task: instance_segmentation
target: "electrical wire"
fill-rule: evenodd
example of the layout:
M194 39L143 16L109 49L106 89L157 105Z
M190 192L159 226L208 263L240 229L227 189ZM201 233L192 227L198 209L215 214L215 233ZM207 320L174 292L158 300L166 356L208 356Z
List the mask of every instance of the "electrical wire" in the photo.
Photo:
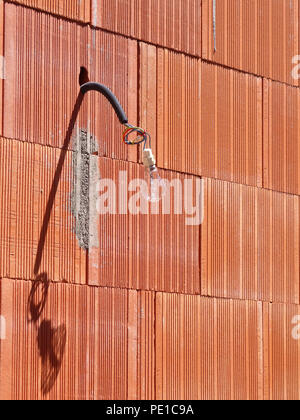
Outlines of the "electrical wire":
M93 82L88 82L88 77L83 81L87 81L83 85L80 77L80 82L81 86L80 88L83 95L90 91L97 91L107 98L111 104L118 117L120 122L126 127L123 133L123 142L128 145L138 145L144 143L144 150L148 146L151 150L151 136L142 128L138 127L128 124L128 119L121 105L116 97L108 87L99 83ZM134 133L138 134L134 139L130 136Z
M128 145L138 145L144 143L144 149L146 148L148 143L149 148L151 148L151 136L143 129L139 127L133 126L129 124L124 124L126 128L125 129L123 133L123 142ZM137 137L131 140L130 141L130 137L133 133L137 133Z

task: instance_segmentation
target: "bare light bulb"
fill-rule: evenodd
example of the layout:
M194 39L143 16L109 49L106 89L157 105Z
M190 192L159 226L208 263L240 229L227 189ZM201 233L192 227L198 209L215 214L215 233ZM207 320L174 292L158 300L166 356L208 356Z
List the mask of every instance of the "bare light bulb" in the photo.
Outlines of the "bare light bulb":
M160 176L157 168L155 159L151 149L144 149L143 154L143 163L145 167L146 175L148 183L148 189L150 189L150 194L146 199L152 203L155 203L160 201L165 193L165 184L163 180L162 180ZM160 189L162 189L161 196L160 193Z

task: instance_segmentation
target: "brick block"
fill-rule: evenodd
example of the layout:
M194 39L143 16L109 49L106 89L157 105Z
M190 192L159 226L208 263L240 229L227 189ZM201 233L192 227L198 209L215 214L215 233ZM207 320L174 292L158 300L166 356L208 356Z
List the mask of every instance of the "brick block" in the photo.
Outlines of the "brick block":
M299 89L284 85L280 83L264 80L264 187L274 190L294 194L300 194L300 172L299 168L300 150L300 127L299 122L300 100Z
M68 152L57 149L10 140L0 139L0 156L2 164L0 174L1 205L0 210L0 256L1 262L0 277L24 279L34 279L38 274L45 273L51 281L65 281L73 283L86 283L86 251L80 247L75 234L76 229L75 220L72 214L72 193L75 183L75 173L72 169L72 152Z
M16 6L8 3L5 8L5 55L8 72L5 82L4 102L4 136L10 138L63 148L74 149L72 141L66 143L66 134L79 91L79 74L81 66L87 67L91 80L105 84L116 94L133 124L137 124L137 102L136 98L137 86L137 46L134 41L83 26L33 10ZM128 156L128 148L121 141L122 128L108 101L98 93L93 92L86 95L82 104L75 122L77 127L92 133L98 146L98 154L114 158L136 160L136 154Z
M293 78L292 73L293 69L297 63L293 63L293 58L298 55L299 47L299 4L298 0L287 1L283 0L272 1L266 0L252 0L238 1L232 0L216 2L216 51L214 51L213 6L213 0L202 0L202 58L233 68L275 80L298 86L298 80Z
M210 299L196 296L171 295L158 293L156 305L156 371L157 399L186 400L227 400L262 399L263 371L262 336L263 325L262 316L262 304L248 301L236 301L216 299Z
M6 321L6 338L0 341L0 399L35 400L79 399L90 400L112 400L145 398L154 395L153 355L146 353L154 349L154 331L150 324L153 320L154 298L151 294L117 289L95 288L83 286L47 283L47 279L43 277L35 282L0 280L0 300L1 315Z
M160 0L156 1L146 0L117 0L113 1L107 0L91 0L92 8L92 25L102 28L160 46L166 47L197 56L201 55L201 0Z
M154 142L159 166L167 169L255 186L262 186L262 156L263 152L262 137L263 132L262 121L262 80L256 77L204 63L199 60L162 49L158 49L156 58L153 52L153 47L141 44L141 103L145 111L140 117L142 121L153 127L156 121L157 131ZM148 92L156 92L156 102L154 94L146 96ZM150 71L150 66L154 68L156 62L156 71Z
M170 214L163 214L162 202L156 207L146 201L146 210L147 214L143 214L144 209L137 210L139 214L133 214L134 191L127 192L129 187L135 189L134 180L145 180L144 166L136 164L105 159L100 159L99 168L102 180L107 178L117 183L115 204L110 202L115 210L115 214L103 214L98 217L99 229L99 248L91 249L89 253L89 284L112 287L123 287L141 290L156 290L173 292L192 293L200 293L199 242L200 225L188 226L186 219L192 217L186 213L184 202L180 202L182 206L182 214L176 214L173 194L174 188L170 187ZM193 201L196 206L196 177L190 177L169 171L160 170L160 177L166 180L165 198L169 191L167 182L176 182L184 194L185 188L185 179L191 179ZM125 197L121 191L120 186L123 182L124 186ZM120 207L120 203L128 203L128 207ZM140 192L138 186L136 193ZM149 193L145 193L146 199Z
M71 1L69 0L50 0L52 1L44 0L12 0L11 3L16 3L36 9L58 15L66 18L83 22L90 22L90 11L91 9L90 4L90 0Z
M300 307L295 305L271 304L266 303L263 308L264 330L264 399L269 400L300 400L300 338L299 334L300 316Z
M202 294L206 295L242 299L263 300L274 302L290 303L299 304L299 197L215 180L206 180L204 220L201 233L201 276Z

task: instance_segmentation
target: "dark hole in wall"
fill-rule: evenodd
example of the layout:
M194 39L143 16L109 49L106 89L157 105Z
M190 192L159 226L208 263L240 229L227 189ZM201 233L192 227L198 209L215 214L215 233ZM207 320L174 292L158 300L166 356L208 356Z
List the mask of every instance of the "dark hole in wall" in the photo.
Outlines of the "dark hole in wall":
M89 82L89 78L88 71L85 67L81 66L83 67L80 67L79 81L79 85L82 86L84 84Z

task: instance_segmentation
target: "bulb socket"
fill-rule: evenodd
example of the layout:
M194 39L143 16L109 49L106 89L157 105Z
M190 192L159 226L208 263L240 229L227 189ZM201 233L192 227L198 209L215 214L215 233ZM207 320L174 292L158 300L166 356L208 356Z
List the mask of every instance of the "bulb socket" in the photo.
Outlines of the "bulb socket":
M153 154L151 149L144 149L143 154L143 163L146 168L156 167L156 161Z

